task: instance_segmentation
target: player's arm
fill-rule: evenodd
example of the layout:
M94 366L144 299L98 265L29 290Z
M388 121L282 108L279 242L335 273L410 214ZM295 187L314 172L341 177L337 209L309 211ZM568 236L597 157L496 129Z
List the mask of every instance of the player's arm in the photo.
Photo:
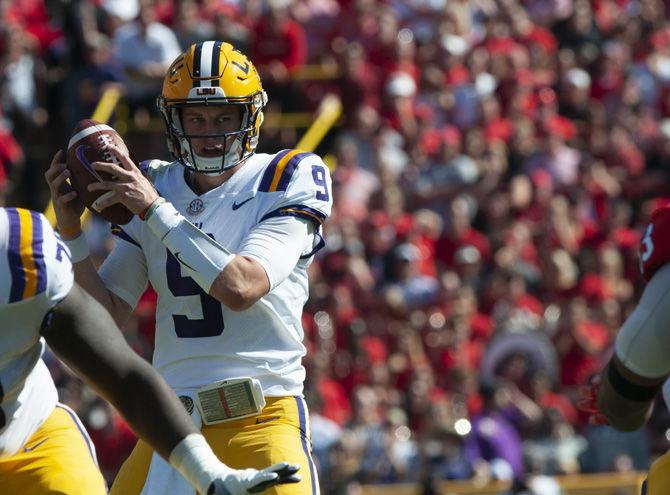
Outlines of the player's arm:
M126 320L130 314L131 308L125 301L107 289L97 272L89 256L89 248L85 236L82 232L80 218L84 210L83 203L78 199L76 191L66 182L70 177L70 172L63 160L63 151L58 151L54 156L50 165L44 176L49 187L61 237L69 247L72 257L73 269L77 282L99 301L109 312L113 316L115 321L120 324Z
M607 419L610 425L621 431L635 431L642 427L648 420L652 412L655 399L667 377L649 378L634 373L625 367L619 358L615 354L601 374L600 381L600 387L598 395L598 409Z
M623 325L616 338L614 354L601 376L601 384L598 395L598 407L614 427L623 431L632 431L641 427L649 417L656 396L670 372L670 288L670 264L666 264L655 273L647 285L636 308Z
M117 408L139 434L155 447L158 453L166 458L181 439L195 430L181 403L175 398L171 390L146 361L140 358L129 346L103 306L76 283L69 293L48 315L42 333L52 350L79 375Z
M116 324L120 326L126 322L132 311L131 306L125 301L107 288L91 259L88 255L80 261L76 261L75 255L77 251L73 247L73 241L64 239L73 254L73 269L76 282L98 301L112 316ZM87 242L82 231L80 239L85 243ZM88 253L88 247L85 252Z
M146 222L149 228L176 258L191 278L206 292L231 309L241 311L251 306L276 285L278 277L286 278L292 270L305 248L305 244L313 239L314 229L311 225L314 221L320 225L327 215L305 204L289 205L298 207L298 211L278 214L290 217L295 214L288 222L280 218L270 218L262 222L268 241L258 257L244 252L233 253L214 240L183 217L173 205L160 197L156 198L155 190L132 163L129 157L116 147L111 144L108 149L117 156L120 164L94 162L94 168L110 173L124 180L112 182L100 182L89 185L90 190L108 190L119 191L119 195L108 198L100 202L99 207L103 209L123 199L124 205ZM308 203L321 194L324 199L318 200L317 204L330 210L330 197L328 193L330 177L322 161L315 155L311 155L318 163L302 170L296 165L297 173L309 178L281 196L288 203ZM319 167L322 174L312 181L314 167ZM259 262L264 258L271 259L271 264ZM280 249L270 255L268 249Z
M175 256L190 276L207 292L229 308L239 311L247 309L289 275L303 253L311 244L315 228L312 223L295 217L278 217L265 220L252 229L239 253L233 253L211 238L187 220L170 203L159 201L146 218L147 224L154 233Z
M218 460L202 436L195 428L180 402L169 387L152 367L131 349L103 306L75 283L66 297L48 314L41 332L55 353L104 397L118 409L134 430L177 469L202 493L247 493L247 489L264 488L278 483L298 481L295 475L297 468L283 463L262 471L250 470L232 470Z

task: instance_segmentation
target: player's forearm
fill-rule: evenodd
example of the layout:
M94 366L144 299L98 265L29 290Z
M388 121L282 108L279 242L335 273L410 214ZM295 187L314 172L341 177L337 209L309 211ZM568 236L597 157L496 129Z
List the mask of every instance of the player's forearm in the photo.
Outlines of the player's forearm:
M162 456L167 460L175 446L189 434L197 432L180 401L152 367L138 356L134 356L126 371L125 375L118 385L107 391L108 399L117 407L129 424L138 435L144 439Z
M639 383L642 379L634 377L624 370L617 358L613 356L601 376L601 384L598 396L598 408L605 415L612 426L619 431L629 432L637 430L643 426L650 417L656 395L662 382L653 384L644 379L644 386Z
M269 281L265 271L257 261L243 256L236 256L215 280L210 289L210 295L234 311L242 311L250 307L269 291L270 287Z
M64 234L63 240L70 250L71 259L76 282L104 306L112 316L117 324L121 325L125 322L132 309L122 300L106 288L91 259L88 242L84 233L80 230L79 234L74 237Z
M171 204L160 198L146 213L145 220L149 228L174 256L189 275L204 291L232 309L242 308L244 301L240 301L238 296L246 296L249 289L248 284L254 281L245 281L243 277L246 271L244 267L248 265L248 261L232 253L222 246L184 218ZM223 287L231 277L225 277L223 272L233 274L232 279L235 283L228 287Z
M131 310L127 303L108 290L92 262L90 257L77 263L73 263L73 269L75 277L75 281L100 303L112 316L115 322L118 326L122 326L126 321L130 314Z
M55 308L42 329L42 334L56 354L117 408L135 431L166 458L181 439L195 431L191 421L176 396L154 369L131 349L105 309L83 288L75 284L68 295Z

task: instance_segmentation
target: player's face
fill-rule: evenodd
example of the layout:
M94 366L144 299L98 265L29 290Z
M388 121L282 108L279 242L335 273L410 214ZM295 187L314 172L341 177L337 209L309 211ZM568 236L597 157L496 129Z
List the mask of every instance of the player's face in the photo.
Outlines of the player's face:
M225 151L225 141L223 134L239 131L241 124L241 108L234 106L204 106L200 107L186 108L182 112L182 125L186 135L209 136L212 137L200 137L191 139L191 145L195 154L204 157L214 157L223 155Z

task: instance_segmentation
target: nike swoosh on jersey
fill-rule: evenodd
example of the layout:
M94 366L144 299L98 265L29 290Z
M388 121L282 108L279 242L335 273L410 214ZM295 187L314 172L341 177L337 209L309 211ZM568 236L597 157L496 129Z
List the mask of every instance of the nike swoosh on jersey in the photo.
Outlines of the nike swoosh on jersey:
M279 419L279 416L272 416L274 417L264 418L257 418L256 420L256 424L260 424L269 422L274 421Z
M197 270L196 270L185 262L180 258L180 252L175 252L177 253L174 253L175 258L183 265L195 272L197 272Z
M46 438L34 445L30 447L26 447L24 448L24 452L29 452L34 450L38 447L46 442L49 438L50 437L46 437Z
M248 198L240 203L234 202L232 206L232 209L235 210L239 209L242 206L253 199L254 199L253 195L252 197Z

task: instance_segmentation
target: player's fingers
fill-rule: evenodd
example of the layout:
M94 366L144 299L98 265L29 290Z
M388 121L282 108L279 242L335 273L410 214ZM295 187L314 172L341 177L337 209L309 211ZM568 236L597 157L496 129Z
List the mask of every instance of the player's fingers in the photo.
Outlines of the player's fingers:
M48 184L57 176L62 172L68 169L64 163L54 163L45 171L44 176Z
M108 207L121 202L121 195L114 191L110 191L104 194L103 194L94 201L91 206L94 209L99 212Z
M106 149L110 151L119 161L123 169L131 171L134 168L136 168L133 162L127 154L114 144L108 144Z
M87 186L87 190L92 192L93 191L105 190L116 191L120 190L121 184L113 181L103 181L101 182L92 182Z
M109 162L101 162L97 161L92 163L92 167L97 171L101 171L106 172L118 178L128 178L130 174L121 165Z
M51 167L55 166L57 164L62 163L63 151L62 149L59 149L55 154L53 158L52 159L50 166Z
M53 197L56 198L65 193L69 192L72 188L66 182L70 175L69 170L64 170L50 180L48 184Z
M279 477L276 473L272 472L261 472L254 477L254 481L258 481L254 485L246 490L250 493L257 493L261 492L274 485L278 483Z
M277 472L282 470L286 468L289 464L286 462L280 462L263 469L263 471Z
M300 466L295 464L290 464L287 462L280 462L269 467L264 470L275 472L281 476L287 476L296 473L300 468Z
M284 484L288 484L299 483L302 479L300 475L298 474L292 474L292 475L284 477L280 477L280 479L279 483Z
M75 190L72 190L58 197L56 200L57 203L63 205L68 203L76 199L77 198L77 194Z

